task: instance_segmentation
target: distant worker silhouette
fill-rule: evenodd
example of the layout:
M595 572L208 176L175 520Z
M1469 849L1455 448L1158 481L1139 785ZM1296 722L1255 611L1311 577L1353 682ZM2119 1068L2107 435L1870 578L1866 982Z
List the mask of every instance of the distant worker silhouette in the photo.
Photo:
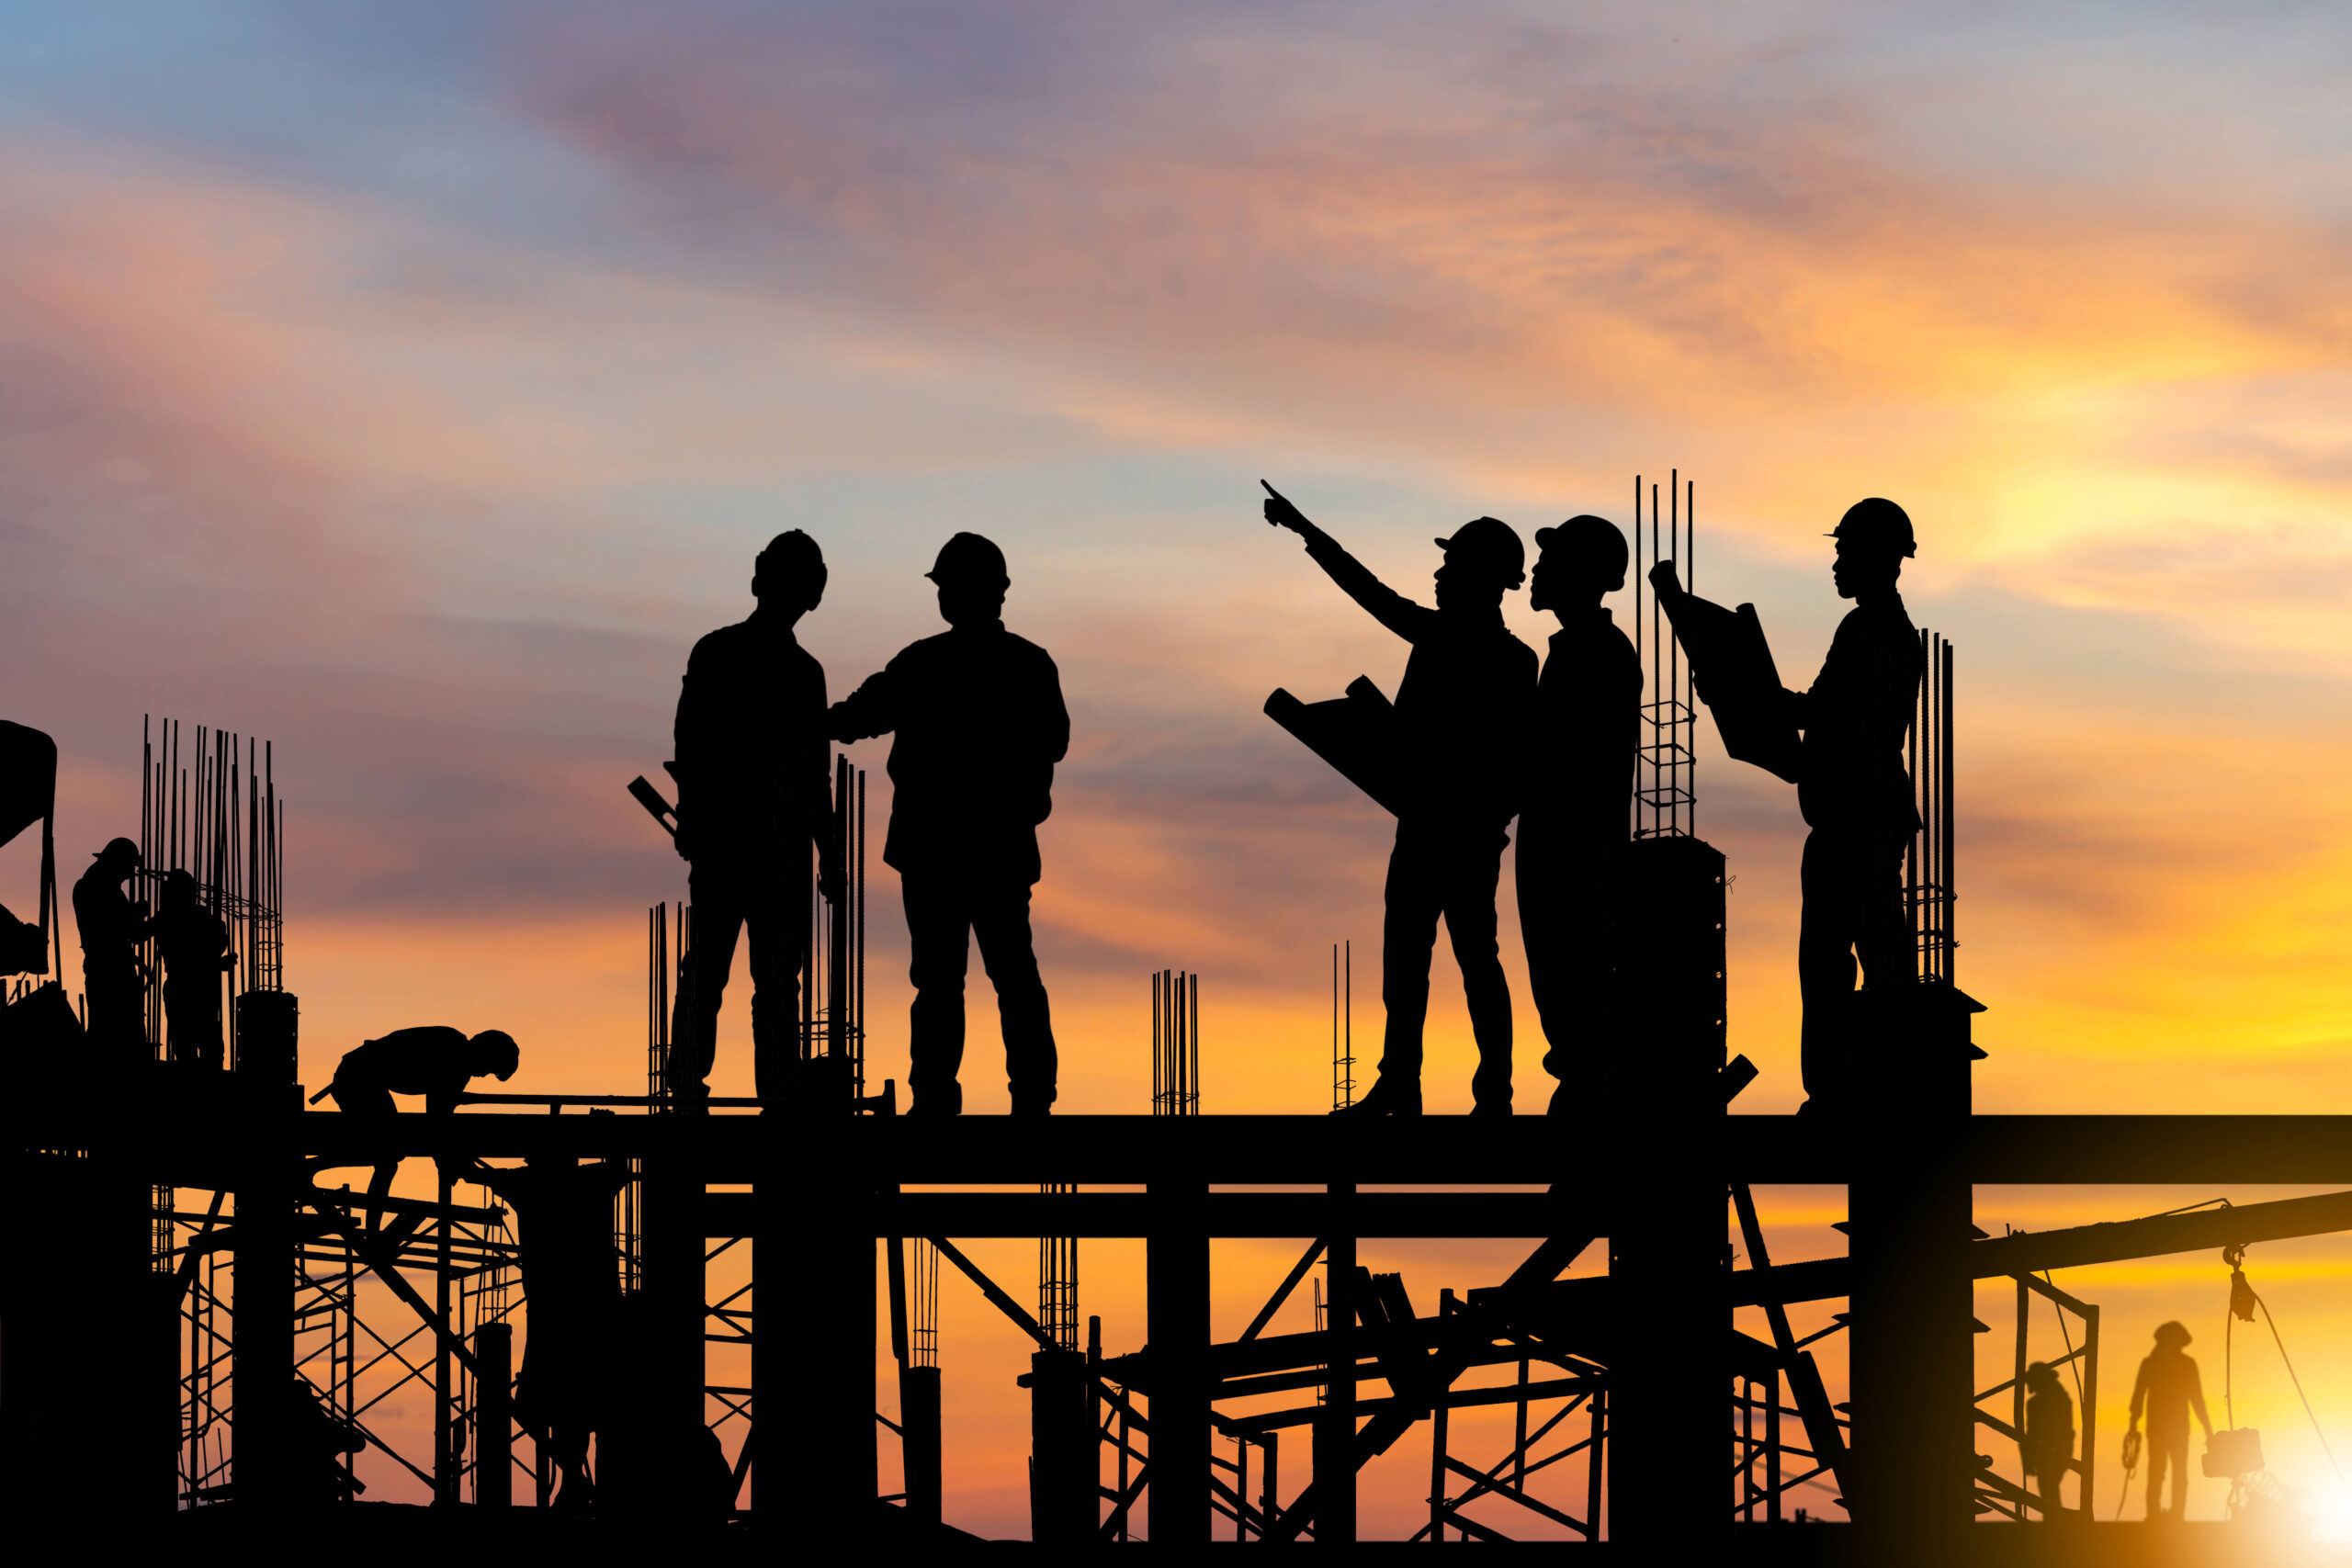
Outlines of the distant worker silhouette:
M153 922L153 932L164 972L164 997L173 1058L216 1070L223 1066L220 976L236 965L224 920L200 903L198 885L190 873L176 868L165 877L161 908Z
M322 1403L318 1390L303 1376L296 1372L288 1389L290 1447L295 1471L294 1497L300 1506L316 1507L344 1502L346 1483L354 1492L364 1491L366 1484L347 1475L341 1462L343 1456L363 1450L368 1440L356 1427L339 1418Z
M797 529L777 535L757 557L751 589L758 605L747 619L703 637L690 656L675 718L673 768L679 789L676 851L692 864L689 881L694 920L690 981L675 999L671 1089L681 1111L706 1110L718 1021L740 933L749 931L755 1092L773 1104L789 1097L798 1060L799 968L808 940L810 911L806 892L808 846L818 848L820 883L830 898L839 895L842 868L831 864L823 829L831 810L826 686L822 666L796 640L796 625L821 602L829 574L817 542Z
M2182 1518L2188 1479L2188 1416L2193 1412L2210 1445L2213 1431L2202 1395L2200 1376L2195 1361L2182 1353L2193 1337L2179 1321L2167 1321L2154 1331L2154 1348L2141 1363L2129 1407L2129 1434L2137 1432L2144 1411L2146 1418L2149 1472L2145 1496L2148 1520ZM2172 1480L2172 1501L2167 1510L2161 1496L2168 1472Z
M83 960L83 990L86 1004L86 1036L108 1056L126 1064L144 1055L143 987L144 965L138 951L151 926L123 890L123 884L141 871L141 854L135 842L119 836L94 855L92 866L77 879L72 896Z
M1413 645L1394 705L1405 808L1401 811L1386 876L1383 971L1385 1036L1376 1080L1363 1099L1340 1115L1419 1115L1430 967L1439 919L1443 918L1463 978L1480 1062L1473 1076L1474 1114L1509 1115L1512 1106L1512 1012L1498 955L1497 907L1500 858L1523 786L1522 752L1537 691L1538 660L1503 624L1501 597L1525 581L1523 544L1513 528L1493 517L1476 518L1436 544L1445 554L1434 576L1436 608L1420 605L1385 586L1287 500L1269 491L1265 520L1301 535L1310 558L1381 625Z
M1858 954L1864 986L1908 981L1915 964L1902 898L1901 870L1906 848L1919 827L1904 744L1924 673L1924 655L1896 585L1904 560L1917 552L1911 520L1898 504L1873 497L1849 507L1837 528L1833 579L1839 595L1857 604L1841 621L1818 676L1809 691L1786 694L1803 738L1798 767L1798 803L1809 831L1801 865L1802 910L1798 957L1802 1003L1801 1065L1809 1107L1841 1104L1846 1095L1849 1017Z
M439 1118L452 1112L475 1077L494 1076L503 1081L512 1077L519 1063L518 1044L503 1031L487 1030L469 1037L452 1026L418 1026L397 1030L365 1043L341 1057L330 1085L311 1097L311 1104L332 1096L339 1111L361 1123L361 1140L390 1135L396 1093L425 1096L427 1115ZM367 1162L375 1167L368 1191L371 1200L388 1194L401 1158L396 1148L379 1146ZM366 1213L366 1230L371 1242L378 1231L380 1210L371 1205ZM336 1161L320 1157L306 1167L312 1173L335 1167ZM448 1175L459 1175L449 1159L436 1153L435 1160Z
M606 1380L604 1360L620 1301L617 1256L613 1236L613 1200L628 1179L627 1165L615 1160L582 1166L569 1156L533 1155L523 1168L498 1168L477 1163L473 1177L514 1208L527 1317L524 1362L517 1379L514 1411L524 1426L547 1434L549 1455L562 1474L555 1506L568 1509L586 1506L595 1495L586 1460Z
M1069 751L1069 721L1054 661L1044 649L1005 629L1001 616L1010 581L1004 555L991 540L962 531L944 543L930 573L948 631L910 645L832 710L832 736L844 742L894 732L888 769L895 792L883 859L900 874L910 947L910 1114L953 1115L963 1108L959 1074L966 1036L964 989L973 940L997 994L1013 1115L1046 1116L1057 1095L1057 1056L1048 999L1034 952L1030 904L1042 868L1036 829L1049 816L1054 769Z
M2074 1402L2054 1370L2048 1363L2037 1361L2029 1366L2025 1380L2027 1399L2023 1449L2026 1472L2035 1486L2043 1517L2052 1521L2064 1516L2064 1480L2074 1457L2075 1438Z
M1557 1082L1548 1108L1553 1115L1605 1111L1618 1006L1612 891L1628 839L1643 680L1636 650L1600 600L1624 586L1629 553L1623 534L1604 519L1585 513L1535 532L1538 557L1530 580L1530 608L1555 612L1563 628L1552 636L1538 685L1525 751L1527 775L1516 852L1518 902L1532 995L1548 1044L1544 1067Z

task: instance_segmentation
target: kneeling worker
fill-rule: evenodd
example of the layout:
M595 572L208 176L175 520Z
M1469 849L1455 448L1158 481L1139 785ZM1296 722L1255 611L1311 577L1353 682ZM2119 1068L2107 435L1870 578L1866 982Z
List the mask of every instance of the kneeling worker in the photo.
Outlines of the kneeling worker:
M500 1030L486 1030L470 1037L449 1026L422 1026L395 1030L343 1055L331 1084L311 1099L313 1104L332 1095L339 1111L389 1135L395 1094L424 1095L428 1116L451 1113L474 1077L491 1076L507 1081L517 1068L520 1051L512 1036ZM379 1151L369 1162L374 1168L368 1191L372 1201L387 1194L401 1158L396 1152ZM379 1210L372 1205L367 1212L366 1227L371 1240L378 1229ZM309 1165L311 1173L343 1163L322 1158Z

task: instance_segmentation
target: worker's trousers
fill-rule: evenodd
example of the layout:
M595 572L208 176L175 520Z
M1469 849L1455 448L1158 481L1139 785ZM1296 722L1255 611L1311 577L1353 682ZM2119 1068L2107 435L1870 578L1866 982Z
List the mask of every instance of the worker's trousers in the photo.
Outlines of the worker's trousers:
M996 990L1010 1091L1015 1110L1044 1108L1057 1099L1057 1054L1051 1025L1049 1001L1035 954L1030 916L1031 886L1017 875L985 876L914 871L901 874L902 893L910 946L910 1089L916 1111L952 1113L961 1111L960 1066L966 1042L965 988L971 944L977 940L985 971Z
M1835 1100L1848 1089L1848 1032L1858 957L1865 987L1910 980L1917 966L1903 906L1902 864L1910 832L1883 833L1816 826L1806 838L1801 867L1802 908L1798 962L1803 1012L1801 1066L1806 1094Z
M1482 1108L1508 1110L1511 1102L1512 1015L1508 986L1498 957L1497 900L1501 852L1509 839L1501 830L1400 822L1386 876L1382 995L1386 1016L1381 1080L1418 1085L1421 1072L1430 966L1439 919L1443 918L1462 977L1480 1063L1473 1075L1473 1096Z
M1521 821L1516 860L1517 897L1532 995L1548 1045L1542 1066L1561 1085L1573 1083L1578 1100L1588 1107L1606 1107L1618 1005L1617 922L1614 917L1615 878L1622 874L1624 842L1589 837L1561 841L1540 825Z
M790 1094L799 1056L799 970L808 945L810 908L805 882L785 874L780 858L749 856L731 861L712 857L695 863L689 880L692 912L692 939L686 979L674 1001L669 1084L680 1104L695 1104L707 1097L707 1080L715 1060L716 1029L740 936L749 933L755 1091L763 1100Z

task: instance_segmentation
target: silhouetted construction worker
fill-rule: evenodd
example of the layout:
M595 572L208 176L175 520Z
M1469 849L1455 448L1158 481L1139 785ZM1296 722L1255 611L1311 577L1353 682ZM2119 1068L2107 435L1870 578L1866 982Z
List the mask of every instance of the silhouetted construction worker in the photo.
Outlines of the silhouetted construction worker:
M1907 982L1916 965L1902 899L1901 869L1906 847L1919 828L1904 743L1925 671L1924 653L1896 587L1903 561L1917 552L1911 519L1893 502L1871 497L1849 508L1838 526L1833 578L1839 596L1857 604L1841 621L1819 674L1808 692L1787 694L1796 725L1803 732L1797 780L1799 807L1810 829L1800 869L1803 904L1798 958L1803 1004L1802 1067L1809 1101L1839 1102L1845 1094L1848 1014L1859 955L1863 985Z
M2149 1473L2146 1491L2146 1517L2151 1522L2163 1518L2180 1519L2184 1513L2188 1476L2188 1416L2193 1412L2210 1445L2213 1432L2201 1391L2201 1382L2196 1363L2182 1352L2193 1337L2178 1321L2168 1321L2154 1330L2154 1348L2140 1365L2130 1404L2128 1435L2138 1430L2144 1412L2146 1417ZM2172 1481L2172 1502L2167 1510L2161 1496L2168 1472Z
M895 733L888 767L895 793L883 859L899 873L910 945L910 1113L957 1114L963 1106L959 1075L966 1033L964 990L973 940L998 998L1012 1112L1044 1116L1057 1097L1057 1058L1048 1000L1034 952L1029 904L1042 871L1036 829L1049 816L1054 769L1069 751L1069 722L1055 663L1043 649L1006 630L1001 618L1010 581L1004 556L995 543L962 531L943 546L929 574L949 631L911 644L832 710L833 737L845 741Z
M1504 626L1501 596L1525 581L1523 544L1510 525L1489 516L1474 519L1437 543L1445 556L1435 574L1436 609L1418 604L1388 588L1270 486L1265 519L1300 534L1311 558L1378 622L1413 645L1394 705L1404 799L1385 885L1383 989L1387 1025L1377 1078L1366 1095L1342 1115L1418 1115L1430 960L1440 917L1444 919L1463 977L1480 1061L1473 1078L1476 1114L1509 1115L1511 1108L1512 1015L1496 937L1499 861L1523 787L1522 755L1537 685L1537 656Z
M390 1133L390 1122L397 1112L393 1094L424 1095L429 1117L452 1113L473 1078L488 1075L509 1080L519 1064L519 1050L513 1037L501 1030L486 1030L470 1037L449 1026L418 1026L397 1030L364 1043L342 1056L330 1085L311 1097L311 1104L332 1096L339 1111L363 1122L363 1133ZM367 1161L374 1167L368 1192L372 1200L388 1194L401 1157L395 1149L382 1149ZM371 1241L377 1232L380 1210L371 1206L366 1213L366 1230ZM311 1172L333 1168L335 1162L322 1158L308 1164ZM454 1175L444 1156L435 1155L436 1163Z
M223 1064L220 976L236 965L224 920L200 903L198 885L190 873L176 868L165 877L162 907L153 923L157 951L164 971L164 998L173 1058L218 1070Z
M2042 1517L2049 1521L2064 1516L2064 1480L2074 1456L2075 1436L2074 1402L2054 1370L2048 1363L2037 1361L2029 1366L2025 1380L2027 1392L2026 1422L2022 1447L2025 1470L2040 1499Z
M1543 1066L1557 1082L1548 1109L1554 1114L1606 1110L1611 1024L1618 1015L1611 891L1629 835L1643 679L1635 649L1599 601L1624 586L1629 553L1624 536L1608 521L1587 513L1535 532L1538 557L1530 580L1530 607L1555 612L1563 628L1552 636L1538 684L1526 750L1527 778L1516 850L1517 894L1532 993L1549 1044Z
M603 1359L620 1298L612 1201L628 1178L626 1165L615 1160L582 1166L569 1156L533 1155L522 1169L477 1165L473 1176L514 1210L527 1316L524 1362L517 1378L514 1412L524 1425L547 1435L550 1457L562 1473L556 1506L582 1507L594 1500L594 1487L586 1465L590 1438L596 1427L605 1379Z
M144 1051L142 964L137 949L148 933L149 924L123 891L123 884L141 870L141 853L134 841L119 836L96 853L92 866L76 881L72 896L83 959L83 981L88 1038L107 1052L128 1062Z
M820 548L797 528L776 536L757 557L751 589L758 606L747 619L703 637L690 656L675 718L673 771L679 786L677 852L689 862L694 921L690 982L675 999L671 1089L681 1110L705 1110L718 1017L740 933L749 931L755 1093L778 1104L788 1094L798 1058L799 971L810 919L805 882L808 845L819 848L820 885L837 897L841 869L831 864L822 831L830 812L825 675L820 662L798 644L794 628L821 600L829 577Z
M347 1475L341 1461L343 1456L365 1450L367 1439L356 1427L338 1418L322 1403L318 1390L304 1377L297 1372L287 1391L290 1416L289 1450L295 1468L294 1497L300 1506L317 1506L344 1502L346 1483L355 1491L365 1491L365 1484Z

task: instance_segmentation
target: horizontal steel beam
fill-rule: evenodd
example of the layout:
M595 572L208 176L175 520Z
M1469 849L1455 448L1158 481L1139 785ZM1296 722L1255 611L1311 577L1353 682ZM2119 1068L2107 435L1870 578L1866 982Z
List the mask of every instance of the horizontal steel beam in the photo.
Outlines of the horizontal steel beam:
M836 1160L902 1184L1079 1182L1098 1186L1167 1181L1236 1184L1574 1184L1589 1180L1590 1143L1545 1118L1421 1117L1408 1125L1315 1116L1069 1116L1015 1125L1004 1117L971 1116L925 1121L865 1116L823 1126ZM17 1145L131 1150L174 1184L206 1185L231 1152L274 1141L289 1155L368 1164L380 1149L417 1157L447 1152L499 1159L533 1156L691 1157L711 1182L747 1182L772 1139L808 1140L811 1124L764 1115L526 1114L499 1109L437 1118L407 1110L386 1123L242 1100L206 1112L161 1100L129 1107L22 1102L0 1109L0 1136ZM1979 1184L2314 1183L2352 1186L2352 1116L1977 1116L1960 1137L1957 1161L1969 1180ZM1861 1171L1852 1141L1827 1124L1784 1116L1729 1115L1694 1134L1677 1157L1746 1184L1840 1184Z
M1148 1236L1162 1207L1146 1193L918 1193L881 1197L874 1203L870 1224L875 1235L942 1235L958 1239L1040 1237L1138 1238ZM1559 1214L1559 1201L1540 1193L1357 1193L1342 1198L1354 1235L1372 1237L1457 1237L1542 1239ZM1200 1204L1205 1234L1218 1238L1309 1238L1322 1234L1334 1216L1334 1200L1322 1193L1211 1193ZM753 1235L753 1196L743 1192L712 1192L704 1197L705 1235L710 1237Z

